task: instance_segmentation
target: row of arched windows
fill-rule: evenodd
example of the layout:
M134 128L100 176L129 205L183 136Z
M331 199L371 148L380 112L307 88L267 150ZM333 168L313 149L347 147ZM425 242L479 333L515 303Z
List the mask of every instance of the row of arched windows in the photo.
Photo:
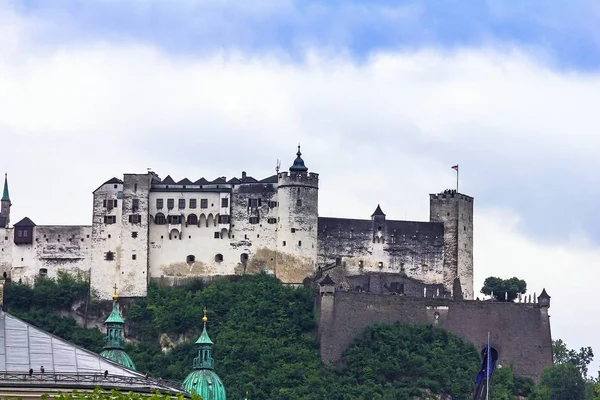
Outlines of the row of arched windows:
M242 253L240 256L240 262L244 265L246 265L248 258L249 257L247 253ZM186 262L189 264L193 264L196 260L195 255L188 255L186 258ZM221 262L225 261L223 255L219 253L220 254L216 254L214 258L216 262Z
M217 214L213 216L213 214L208 214L208 216L203 213L199 217L195 214L190 214L185 217L182 215L170 215L166 216L162 213L158 213L153 217L155 225L176 224L181 224L185 221L186 225L196 225L199 227L207 227L216 226L219 224L229 224L230 222L229 215L223 215Z

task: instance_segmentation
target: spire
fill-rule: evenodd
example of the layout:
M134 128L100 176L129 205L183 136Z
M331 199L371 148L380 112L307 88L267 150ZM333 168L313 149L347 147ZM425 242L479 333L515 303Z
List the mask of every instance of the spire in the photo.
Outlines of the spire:
M377 207L371 217L377 216L381 216L385 217L385 215L380 207L379 203Z
M5 173L5 177L3 193L1 200L2 201L6 201L10 202L10 199L8 186L7 177L7 173Z
M308 171L308 169L305 165L303 160L301 157L302 154L300 150L300 145L298 145L298 149L297 154L296 152L297 157L294 161L293 165L289 168L290 172L304 172Z
M208 334L206 328L206 324L208 320L206 315L207 311L204 307L203 326L203 330L200 336L195 343L199 345L198 357L194 358L193 365L193 369L214 369L214 361L212 357L212 349L213 343Z
M105 338L105 342L104 349L100 355L108 359L134 370L136 369L132 360L124 350L124 338L123 331L124 321L118 309L118 305L117 301L118 297L116 284L115 283L113 298L113 307L112 311L105 321L105 324L107 328L107 334Z

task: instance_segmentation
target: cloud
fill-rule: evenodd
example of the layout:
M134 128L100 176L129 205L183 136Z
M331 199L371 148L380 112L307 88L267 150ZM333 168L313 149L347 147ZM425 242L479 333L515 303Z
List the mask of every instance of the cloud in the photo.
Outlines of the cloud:
M598 331L596 322L584 314L582 304L591 303L596 275L592 267L598 258L600 234L596 206L600 193L597 181L600 116L593 105L600 103L600 74L553 69L520 46L481 47L443 50L438 47L374 52L358 61L351 52L331 52L322 47L307 47L300 63L276 53L229 49L202 55L174 53L150 41L100 39L51 45L35 42L42 32L52 32L56 23L35 13L26 17L14 12L0 12L0 127L3 167L8 168L13 208L13 222L27 215L39 224L91 223L91 192L107 179L128 172L144 172L147 167L176 179L241 175L242 169L259 179L273 174L278 157L285 168L292 164L297 142L301 142L307 167L320 173L320 215L368 218L379 202L389 218L428 220L428 193L454 186L453 164L461 163L461 191L475 196L475 245L478 288L486 275L517 276L527 279L531 291L539 292L544 285L552 296L553 334L573 346L600 345L588 332ZM590 329L568 330L575 325Z

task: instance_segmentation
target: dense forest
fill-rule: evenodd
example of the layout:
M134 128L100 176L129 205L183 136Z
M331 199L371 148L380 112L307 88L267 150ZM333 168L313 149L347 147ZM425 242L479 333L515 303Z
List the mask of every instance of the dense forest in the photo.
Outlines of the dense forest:
M262 274L205 286L197 280L181 288L163 288L153 285L149 287L148 297L127 305L124 317L129 327L127 350L140 371L148 372L152 376L180 381L190 372L196 352L193 342L200 333L204 306L208 308L208 332L215 343L214 352L215 366L227 389L229 400L243 399L247 391L252 399L396 399L440 393L448 394L457 399L469 399L480 362L476 348L438 327L419 325L374 325L365 331L346 352L344 365L328 366L321 363L316 338L316 320L312 290L305 288L293 288L280 285L275 278ZM86 282L63 275L55 279L40 278L34 288L14 283L7 285L5 292L5 303L9 312L43 329L96 352L101 351L104 335L100 330L78 327L73 318L58 317L57 312L70 310L74 303L82 307L88 295ZM511 399L518 395L541 399L551 398L551 386L535 387L531 381L514 377L508 366L496 372L492 389L492 399ZM85 305L91 314L106 309L106 305L93 300ZM161 347L161 337L164 345L166 335L174 343L165 353Z

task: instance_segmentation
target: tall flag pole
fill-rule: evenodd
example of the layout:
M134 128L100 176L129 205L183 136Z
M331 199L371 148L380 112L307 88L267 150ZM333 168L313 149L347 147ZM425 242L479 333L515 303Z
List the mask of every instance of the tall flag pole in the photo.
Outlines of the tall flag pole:
M458 194L459 184L459 165L457 164L451 167L451 168L455 170L456 172L456 191Z
M486 400L489 400L489 381L491 365L490 359L491 355L490 348L490 333L488 332L487 344L486 375Z

